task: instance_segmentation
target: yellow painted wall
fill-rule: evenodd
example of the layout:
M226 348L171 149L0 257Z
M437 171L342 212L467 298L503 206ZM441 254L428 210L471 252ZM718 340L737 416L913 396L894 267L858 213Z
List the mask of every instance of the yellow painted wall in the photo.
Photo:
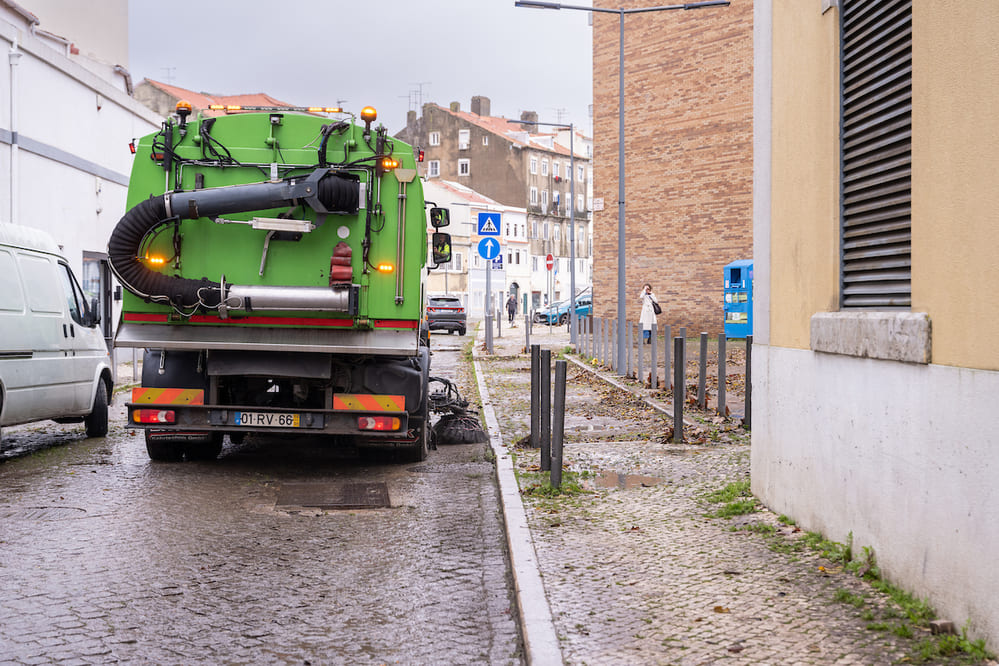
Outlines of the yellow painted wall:
M775 0L773 6L773 58L772 179L770 344L783 347L809 348L810 316L816 312L835 310L838 306L839 235L838 230L838 119L839 113L838 90L838 15L834 10L821 15L819 1Z
M913 10L913 241L913 311L928 311L932 324L932 363L999 371L999 299L996 295L999 278L999 40L999 2L991 0L916 1Z
M990 296L999 277L999 49L999 3L994 0L929 0L913 3L913 44L912 311L928 313L932 323L932 363L999 371L999 298ZM838 310L839 230L838 160L839 18L837 9L821 14L818 1L774 0L773 89L773 178L771 238L772 276L770 324L772 345L804 349L809 347L809 318L816 312Z

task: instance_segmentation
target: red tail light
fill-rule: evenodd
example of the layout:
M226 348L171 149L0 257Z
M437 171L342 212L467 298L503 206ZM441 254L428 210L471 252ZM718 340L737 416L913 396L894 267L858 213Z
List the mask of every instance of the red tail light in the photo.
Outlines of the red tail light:
M133 410L133 421L136 423L175 423L176 419L175 410L140 409Z
M358 428L362 430L389 431L396 431L400 429L401 425L401 421L398 417L378 416L362 416L358 418Z

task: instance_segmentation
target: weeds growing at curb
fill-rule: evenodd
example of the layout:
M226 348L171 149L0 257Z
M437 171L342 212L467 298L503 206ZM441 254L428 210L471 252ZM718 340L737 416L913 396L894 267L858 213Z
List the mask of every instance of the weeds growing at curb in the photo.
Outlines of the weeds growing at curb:
M760 507L758 502L751 492L749 479L730 483L725 487L706 496L707 501L714 504L725 503L722 507L708 515L712 517L726 518L754 513L758 511Z

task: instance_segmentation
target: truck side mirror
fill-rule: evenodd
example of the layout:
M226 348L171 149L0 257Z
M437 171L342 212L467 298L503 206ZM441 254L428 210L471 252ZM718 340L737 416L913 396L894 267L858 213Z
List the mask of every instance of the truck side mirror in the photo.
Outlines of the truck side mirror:
M449 211L447 208L437 207L433 207L430 211L430 218L431 224L435 229L449 226Z
M447 263L451 261L451 238L450 234L441 232L434 232L432 235L432 259L436 267L438 265Z

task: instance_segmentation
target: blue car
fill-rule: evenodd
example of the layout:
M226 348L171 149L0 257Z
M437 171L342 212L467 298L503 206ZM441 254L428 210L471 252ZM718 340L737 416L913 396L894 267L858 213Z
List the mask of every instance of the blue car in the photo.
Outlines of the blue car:
M559 325L563 325L567 323L569 315L570 304L568 300L558 302L547 308L536 313L535 317L538 322L546 324ZM577 318L592 315L592 296L589 294L584 294L576 297L575 309Z

